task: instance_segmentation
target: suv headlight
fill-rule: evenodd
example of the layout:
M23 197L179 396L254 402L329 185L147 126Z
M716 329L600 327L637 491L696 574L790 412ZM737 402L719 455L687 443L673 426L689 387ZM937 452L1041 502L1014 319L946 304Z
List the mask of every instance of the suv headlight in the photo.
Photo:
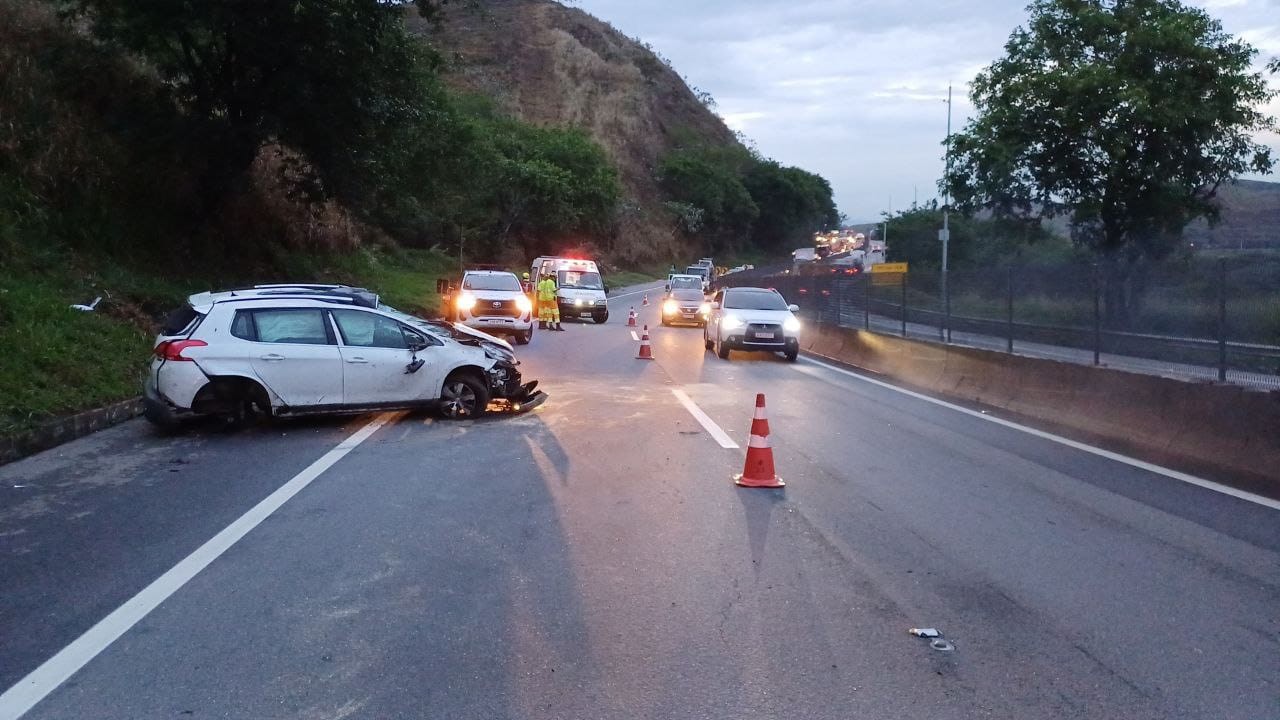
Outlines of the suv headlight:
M735 330L744 327L745 323L739 318L732 316L726 316L721 321L721 328L728 330Z
M793 317L792 317L784 321L783 328L786 332L795 333L801 329L801 324L799 320Z

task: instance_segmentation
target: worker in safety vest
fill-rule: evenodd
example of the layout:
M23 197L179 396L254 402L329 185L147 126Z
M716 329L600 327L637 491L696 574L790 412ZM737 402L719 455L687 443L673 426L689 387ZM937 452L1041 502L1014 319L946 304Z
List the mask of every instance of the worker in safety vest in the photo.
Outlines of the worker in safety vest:
M530 274L527 272L523 272L521 280L522 291L531 298L529 299L533 299L534 288L530 278Z
M543 278L538 284L539 328L556 331L562 331L563 329L560 324L560 314L556 298L557 285L552 274L544 274Z

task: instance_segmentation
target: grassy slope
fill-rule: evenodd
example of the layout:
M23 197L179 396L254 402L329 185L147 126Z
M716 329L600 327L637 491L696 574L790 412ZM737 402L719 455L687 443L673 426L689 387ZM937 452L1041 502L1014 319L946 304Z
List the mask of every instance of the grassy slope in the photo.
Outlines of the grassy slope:
M321 257L299 255L286 261L289 271L281 276L220 283L217 279L195 277L177 278L143 273L113 264L110 260L87 261L68 256L33 258L9 261L0 277L0 346L7 350L0 354L0 435L20 432L53 418L138 395L155 331L154 320L191 293L248 282L343 282L373 288L389 303L407 311L431 315L436 311L435 281L455 268L449 258L431 251L367 251ZM71 303L88 303L97 295L105 296L97 311L89 314L71 309Z

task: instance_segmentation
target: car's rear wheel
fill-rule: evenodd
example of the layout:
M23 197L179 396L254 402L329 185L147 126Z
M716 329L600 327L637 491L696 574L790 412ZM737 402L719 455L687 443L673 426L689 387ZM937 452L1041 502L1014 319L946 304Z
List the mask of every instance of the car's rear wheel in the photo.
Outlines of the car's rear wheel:
M487 407L489 398L488 390L484 383L472 373L458 373L448 377L442 388L440 402L440 412L445 418L458 420L475 418L483 415Z

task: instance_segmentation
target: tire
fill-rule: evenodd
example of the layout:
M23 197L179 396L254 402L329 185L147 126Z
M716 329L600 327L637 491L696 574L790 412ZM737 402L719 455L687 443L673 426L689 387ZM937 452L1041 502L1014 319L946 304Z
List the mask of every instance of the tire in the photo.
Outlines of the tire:
M704 346L706 350L712 350L714 347L714 343L709 337L706 331L706 327L704 324Z
M521 333L516 334L514 337L516 345L526 345L530 343L533 336L533 329L531 326L529 329Z
M718 339L716 345L716 353L719 358L723 360L728 360L730 351L729 347L724 342L722 339Z
M593 319L596 324L602 324L606 323L609 317L609 313L606 312L592 314Z
M477 419L485 414L489 398L488 388L473 373L466 372L451 375L446 379L441 390L439 411L444 418L454 420Z
M668 321L665 317L660 320L660 325L664 327L670 326Z
M799 352L797 348L797 350L790 350L784 351L784 356L788 362L796 362L798 357Z

